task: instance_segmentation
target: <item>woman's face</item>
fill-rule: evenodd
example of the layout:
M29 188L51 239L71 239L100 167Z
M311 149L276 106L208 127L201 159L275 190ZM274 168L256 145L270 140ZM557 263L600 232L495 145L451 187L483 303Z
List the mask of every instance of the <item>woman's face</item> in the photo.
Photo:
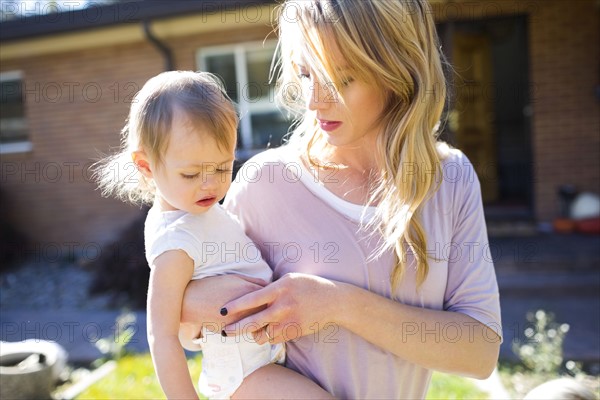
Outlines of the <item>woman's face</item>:
M302 81L303 92L306 103L306 108L313 114L324 137L329 144L337 147L348 146L363 146L374 142L381 129L381 118L385 105L385 95L374 83L365 82L354 78L348 64L341 56L333 55L339 62L335 64L343 78L338 94L332 89L334 85L330 82L320 82L301 57L293 62L298 75Z

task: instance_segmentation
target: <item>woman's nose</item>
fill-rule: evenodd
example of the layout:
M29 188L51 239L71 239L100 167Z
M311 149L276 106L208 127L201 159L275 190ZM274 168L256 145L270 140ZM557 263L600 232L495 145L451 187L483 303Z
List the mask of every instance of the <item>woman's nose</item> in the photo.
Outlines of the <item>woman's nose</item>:
M312 111L314 111L331 107L332 103L336 103L335 102L337 98L336 93L331 83L321 83L317 80L313 80L310 84L307 99L307 108Z

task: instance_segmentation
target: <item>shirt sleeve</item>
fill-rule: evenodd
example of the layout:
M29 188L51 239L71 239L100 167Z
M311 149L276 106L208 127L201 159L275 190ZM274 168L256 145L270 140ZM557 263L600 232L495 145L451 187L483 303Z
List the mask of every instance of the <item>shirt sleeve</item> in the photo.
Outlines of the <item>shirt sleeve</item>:
M448 311L459 312L469 316L484 324L499 335L502 341L501 319L498 287L488 238L482 203L480 183L471 165L466 158L462 155L462 178L456 184L456 190L454 194L454 211L455 219L453 225L452 245L448 260L448 278L444 301L444 309ZM497 340L493 336L489 340Z
M168 229L159 237L155 238L155 239L147 251L147 259L151 269L153 267L153 263L155 259L166 251L177 250L183 250L193 261L195 267L199 266L201 261L201 257L198 250L199 246L189 232L179 229Z

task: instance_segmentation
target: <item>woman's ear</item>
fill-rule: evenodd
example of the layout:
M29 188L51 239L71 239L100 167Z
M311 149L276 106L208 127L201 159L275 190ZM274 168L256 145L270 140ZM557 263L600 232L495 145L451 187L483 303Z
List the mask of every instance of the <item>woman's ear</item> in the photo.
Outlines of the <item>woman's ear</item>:
M152 173L148 159L146 154L143 150L133 151L131 155L132 160L139 172L145 177L151 179L152 177Z

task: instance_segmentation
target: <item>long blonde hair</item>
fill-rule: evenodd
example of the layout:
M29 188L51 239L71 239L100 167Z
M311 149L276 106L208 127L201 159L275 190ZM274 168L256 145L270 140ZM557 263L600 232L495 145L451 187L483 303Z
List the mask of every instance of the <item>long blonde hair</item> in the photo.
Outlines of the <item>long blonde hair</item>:
M413 252L417 263L417 285L422 285L428 273L427 240L419 215L421 206L439 187L441 176L440 157L438 153L436 131L446 100L446 83L437 34L429 5L423 0L385 1L343 0L287 1L280 9L279 24L281 63L274 67L279 70L278 87L278 98L282 104L298 116L291 140L302 145L310 161L312 146L327 147L313 117L308 119L300 88L301 84L292 64L292 56L300 50L311 71L334 92L338 94L344 78L336 69L330 56L337 49L350 64L352 78L371 83L387 97L381 120L383 128L377 140L377 159L380 176L372 185L368 205L377 204L375 217L370 224L373 230L381 233L383 240L379 253L393 249L396 256L396 264L390 277L393 289L397 286L406 268L408 248ZM343 103L343 94L339 98Z
M203 132L212 135L220 148L231 149L235 147L237 135L238 118L234 106L217 77L207 72L179 71L169 71L160 74L148 80L132 101L128 118L121 132L121 146L119 152L114 155L105 157L93 166L94 176L104 196L112 195L125 201L135 203L152 203L155 193L154 185L138 172L132 161L132 153L141 149L158 165L162 164L162 156L167 150L172 122L176 108L184 112L194 126L202 127Z

